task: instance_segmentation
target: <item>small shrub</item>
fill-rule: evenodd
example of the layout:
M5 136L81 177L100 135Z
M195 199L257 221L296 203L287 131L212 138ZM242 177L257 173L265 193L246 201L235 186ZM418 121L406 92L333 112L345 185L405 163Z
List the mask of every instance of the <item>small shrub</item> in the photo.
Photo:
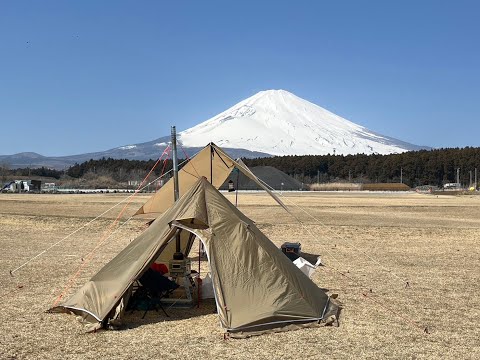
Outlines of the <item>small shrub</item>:
M362 184L362 190L375 191L407 191L411 189L408 185L399 183L371 183L369 184Z

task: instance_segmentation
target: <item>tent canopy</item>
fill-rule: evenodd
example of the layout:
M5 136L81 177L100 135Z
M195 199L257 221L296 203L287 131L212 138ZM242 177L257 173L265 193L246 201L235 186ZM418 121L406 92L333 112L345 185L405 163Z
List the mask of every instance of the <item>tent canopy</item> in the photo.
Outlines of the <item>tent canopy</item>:
M253 181L261 188L267 192L274 200L286 210L289 211L282 201L265 186L258 177L255 176L241 160L234 160L220 148L213 143L210 143L184 165L178 172L179 184L179 192L180 196L187 192L197 181L199 178L204 177L217 189L224 183L234 168L238 169L243 174ZM174 204L174 188L173 179L170 179L137 211L135 215L140 215L144 214L153 218L164 212Z
M239 337L270 331L285 330L294 327L316 325L337 314L338 308L323 291L304 274L243 214L202 176L172 207L154 221L149 228L134 240L67 301L50 310L60 312L70 312L82 316L84 320L92 325L90 329L98 329L110 323L114 324L126 303L133 283L157 260L170 260L175 249L175 234L180 232L182 252L188 255L196 237L204 244L210 268L219 318L224 331Z

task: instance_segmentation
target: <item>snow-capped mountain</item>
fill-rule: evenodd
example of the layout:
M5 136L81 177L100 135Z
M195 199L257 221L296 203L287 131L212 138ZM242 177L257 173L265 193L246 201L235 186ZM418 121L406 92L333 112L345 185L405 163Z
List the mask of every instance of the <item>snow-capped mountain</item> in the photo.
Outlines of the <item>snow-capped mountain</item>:
M374 153L383 154L399 153L411 150L418 150L424 148L392 138L378 134L343 118L321 107L303 99L285 90L269 90L260 92L244 100L216 116L179 134L179 139L185 147L197 147L202 146L211 141L222 147L242 149L247 149L274 155L295 155L356 154L361 153L370 154Z
M182 152L178 155L184 157L183 150L190 157L210 142L213 142L220 146L233 157L262 157L274 155L343 154L371 153L386 154L404 152L410 150L428 149L375 133L361 126L340 117L314 104L283 90L269 90L260 92L212 118L178 134L179 141L182 145ZM168 135L151 141L137 144L130 144L99 152L55 157L47 157L34 153L23 153L0 156L0 162L6 162L11 168L24 167L38 167L43 166L60 169L92 159L107 158L145 160L159 158L171 139Z

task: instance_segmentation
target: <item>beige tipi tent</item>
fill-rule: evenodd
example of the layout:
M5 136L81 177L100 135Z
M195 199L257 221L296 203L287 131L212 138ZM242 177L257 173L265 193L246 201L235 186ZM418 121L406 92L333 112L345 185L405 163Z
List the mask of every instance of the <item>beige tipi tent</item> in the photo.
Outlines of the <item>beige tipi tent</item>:
M180 196L187 192L200 177L206 177L212 185L218 189L226 180L234 168L238 169L242 173L253 181L261 188L267 192L278 204L288 211L287 207L283 204L281 200L264 185L248 168L241 160L234 160L220 148L213 143L210 143L184 165L178 172ZM166 184L162 187L137 211L136 215L142 215L153 218L164 212L174 204L174 184L171 178Z
M180 233L182 252L187 256L196 237L204 244L212 276L216 304L221 325L225 332L236 338L271 331L278 331L330 322L337 316L338 308L323 291L304 274L243 214L204 178L200 178L172 207L154 221L148 229L133 241L66 302L50 310L73 313L82 316L83 320L91 325L90 330L101 328L118 321L132 288L132 284L158 259L171 259L175 248L175 234Z

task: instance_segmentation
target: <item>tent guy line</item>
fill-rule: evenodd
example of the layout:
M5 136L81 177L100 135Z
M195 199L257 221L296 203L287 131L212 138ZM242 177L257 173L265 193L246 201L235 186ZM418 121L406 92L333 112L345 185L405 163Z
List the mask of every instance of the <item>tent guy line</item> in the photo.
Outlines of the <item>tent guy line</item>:
M190 158L187 153L183 147L181 143L178 143L183 152L185 156L185 160L188 161L186 160L190 161ZM200 177L200 176L195 166L192 163L192 166L197 175L197 178Z
M331 265L325 265L325 268L330 269L353 282L359 287L364 289L367 292L362 292L362 296L382 308L385 312L393 314L406 323L411 326L422 331L424 333L429 333L429 326L427 326L420 324L411 317L405 316L396 311L393 310L380 302L369 295L372 291L372 289L367 287L362 283L351 276L348 275L344 272Z
M380 306L386 311L395 315L409 324L421 330L425 333L429 333L428 326L424 326L418 323L414 320L408 317L403 316L397 312L388 308L367 294L372 291L372 287L367 286L363 283L351 276L349 276L344 272L329 264L325 264L322 262L326 269L330 269L342 276L346 277L360 287L367 291L367 293L362 293L363 297L368 299ZM338 239L343 240L340 236L324 224L314 216L293 201L289 199L284 195L259 178L259 179L274 192L278 194L289 203L300 209L311 217L324 227ZM359 249L353 246L353 248L363 253L365 256L379 265L386 271L402 281L406 286L401 288L403 289L410 287L410 282L404 280L386 268L380 263ZM291 214L310 235L314 242L318 243L319 239L306 224L303 223L292 211ZM331 257L335 261L340 265L348 268L345 263L339 260L324 246L324 249Z
M116 229L111 233L110 237L114 235L117 232L132 219L133 216L132 216L129 218L124 222ZM8 292L1 295L0 294L0 299L4 298L6 296L11 294L12 296L15 294L12 290L12 292ZM75 257L79 257L79 255L67 255L65 256L71 258ZM83 260L86 257L84 256L80 258ZM42 253L47 252L45 251L41 253L44 254ZM21 287L23 288L23 284ZM32 258L31 260L33 260Z
M380 262L372 257L368 254L354 245L346 243L346 241L338 234L332 230L327 227L323 222L303 208L291 200L286 197L280 192L277 191L272 187L259 178L264 184L270 188L272 192L279 194L283 198L285 198L288 202L296 207L316 221L320 225L330 232L333 236L342 241L348 246L350 246L354 249L360 252L367 258L371 261L378 265L384 270L399 280L404 284L409 284L409 281L403 278L396 274L390 269L386 267ZM303 224L301 220L296 216L292 214L293 217L298 221Z
M114 230L110 232L110 234L99 242L86 256L82 258L83 260L77 270L74 274L67 282L62 291L57 297L53 304L54 307L60 302L71 287L75 284L75 280L79 277L83 269L87 267L90 263L94 256L96 251L101 246L115 234L119 230L131 220L133 216L131 216Z
M163 152L156 162L142 181L133 195L128 202L119 213L114 221L110 225L104 233L102 237L97 243L93 250L86 256L86 260L82 262L73 276L69 279L64 288L62 292L57 298L54 303L54 306L58 304L65 294L75 282L75 279L80 275L82 271L89 263L93 257L96 250L103 244L111 237L113 229L131 202L131 199L137 194L139 190L157 166L161 161L164 155L166 155L170 146L168 146ZM132 217L131 216L127 221Z
M97 220L117 206L124 202L128 199L128 197L123 200L112 207L108 209L99 215L72 232L66 236L50 246L31 258L21 265L14 269L9 271L9 272L12 277L14 273L22 268L31 262L47 252L67 239L92 223Z
M136 190L136 192L126 197L122 200L105 211L86 223L82 225L77 229L72 232L66 236L31 258L21 265L14 269L9 271L10 275L13 276L15 272L16 272L31 262L44 254L53 248L69 238L84 228L90 225L97 220L115 208L131 198L137 195L137 193L143 190L174 170L172 169L166 172L162 175L154 179L146 184L142 187ZM183 164L189 160L185 160L178 165L183 165ZM194 156L201 151L198 151Z

